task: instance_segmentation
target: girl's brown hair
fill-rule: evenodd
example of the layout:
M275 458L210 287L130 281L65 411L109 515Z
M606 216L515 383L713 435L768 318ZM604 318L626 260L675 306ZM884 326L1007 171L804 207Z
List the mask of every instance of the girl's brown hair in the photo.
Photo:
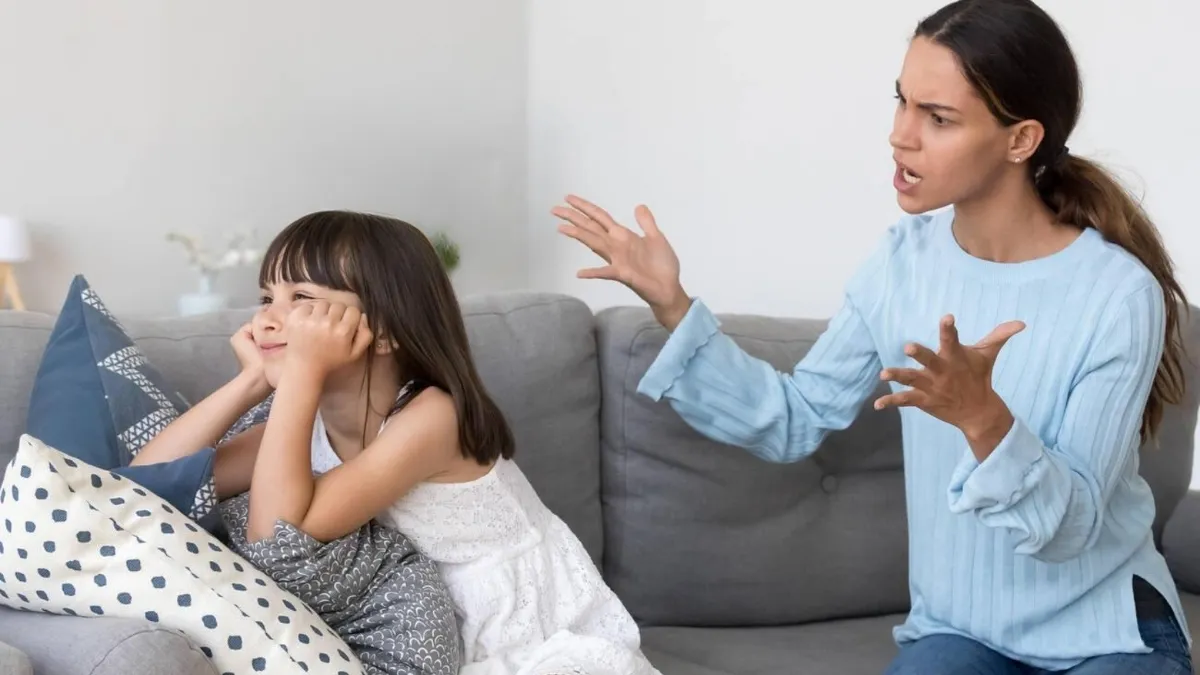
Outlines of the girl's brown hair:
M1059 222L1098 230L1106 239L1130 252L1154 275L1165 295L1166 343L1141 422L1143 441L1155 435L1166 405L1182 401L1185 383L1183 371L1184 347L1180 315L1188 303L1158 231L1140 205L1104 167L1070 153L1066 144L1080 117L1083 90L1076 60L1064 34L1054 20L1031 0L958 0L921 21L914 34L950 49L956 56L965 75L1001 124L1012 125L1024 120L1036 120L1044 126L1044 138L1027 165L1042 200L1053 210Z
M376 339L392 341L396 346L392 353L400 378L439 388L451 395L457 412L460 446L464 456L485 464L514 455L514 438L504 415L486 391L473 360L464 321L452 284L432 244L421 230L406 222L383 216L343 211L324 211L305 215L285 228L268 247L259 274L259 284L306 282L357 294L362 301L363 311ZM374 359L374 350L367 350L367 359Z

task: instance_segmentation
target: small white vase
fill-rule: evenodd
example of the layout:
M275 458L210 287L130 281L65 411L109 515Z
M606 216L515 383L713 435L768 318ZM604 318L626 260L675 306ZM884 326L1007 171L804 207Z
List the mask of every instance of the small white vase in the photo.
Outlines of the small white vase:
M213 280L211 274L203 273L200 277L199 291L192 293L187 293L180 296L178 300L178 311L181 316L189 316L212 313L225 309L228 301L225 295L213 291Z

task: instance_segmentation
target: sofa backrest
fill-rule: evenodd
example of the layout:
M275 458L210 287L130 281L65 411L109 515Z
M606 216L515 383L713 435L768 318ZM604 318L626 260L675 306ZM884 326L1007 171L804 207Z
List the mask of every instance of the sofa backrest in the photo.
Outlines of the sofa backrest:
M644 308L613 308L597 314L597 338L602 376L602 456L607 578L638 620L646 624L726 626L774 625L903 611L908 609L906 515L899 415L893 410L878 413L868 407L847 430L832 434L812 458L793 464L774 464L759 460L746 451L710 441L684 424L666 400L656 403L636 392L637 385L668 336ZM1160 445L1141 452L1141 472L1150 482L1158 502L1157 536L1190 482L1197 407L1195 365L1188 368L1189 399L1165 412ZM722 315L722 329L750 354L766 360L781 372L790 372L827 325L825 321ZM1189 343L1196 345L1200 323L1188 326Z
M509 420L516 438L516 459L548 506L576 532L599 566L603 544L599 488L599 375L596 362L592 311L581 301L566 296L534 293L503 293L462 299L462 307L477 366L488 389ZM232 310L199 317L119 320L149 361L193 404L235 375L238 365L229 346L229 336L250 317L250 310ZM56 317L35 312L0 312L0 471L12 456L24 426L35 375Z

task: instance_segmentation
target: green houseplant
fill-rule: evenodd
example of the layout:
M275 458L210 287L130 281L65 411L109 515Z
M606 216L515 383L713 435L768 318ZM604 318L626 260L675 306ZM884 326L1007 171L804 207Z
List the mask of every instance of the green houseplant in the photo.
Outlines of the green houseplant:
M429 238L447 274L452 274L459 264L460 260L460 252L458 244L451 239L447 234L439 232Z

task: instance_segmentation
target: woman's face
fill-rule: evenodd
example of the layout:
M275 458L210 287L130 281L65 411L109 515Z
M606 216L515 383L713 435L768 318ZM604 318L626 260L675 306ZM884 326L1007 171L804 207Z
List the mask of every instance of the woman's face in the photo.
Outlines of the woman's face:
M894 183L901 208L911 214L922 213L975 198L986 193L1012 164L1011 148L1012 132L1000 124L962 73L957 58L949 49L919 36L909 46L897 84L897 104L890 142L896 164Z

